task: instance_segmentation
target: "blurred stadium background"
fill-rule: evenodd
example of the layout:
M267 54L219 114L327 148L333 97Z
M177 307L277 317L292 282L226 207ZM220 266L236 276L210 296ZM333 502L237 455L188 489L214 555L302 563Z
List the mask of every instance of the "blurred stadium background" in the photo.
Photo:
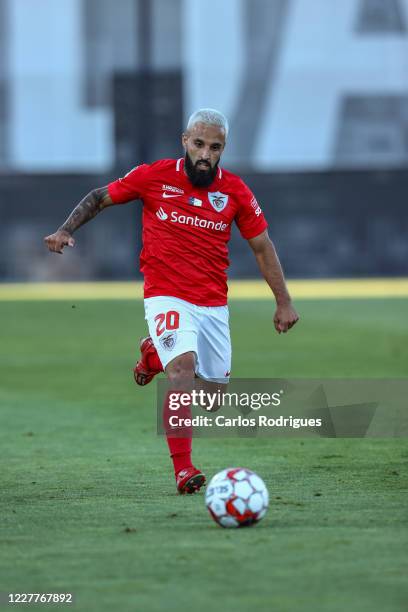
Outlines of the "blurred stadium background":
M61 258L48 255L41 238L54 231L84 194L145 161L181 155L180 133L190 112L205 105L221 109L230 119L231 133L223 164L245 178L263 206L286 271L290 278L406 276L408 255L406 198L408 191L408 0L205 0L5 0L0 1L0 279L4 281L100 280L139 278L137 255L140 248L140 204L109 210L79 233L77 247ZM256 274L255 263L236 234L231 241L231 277L244 278Z

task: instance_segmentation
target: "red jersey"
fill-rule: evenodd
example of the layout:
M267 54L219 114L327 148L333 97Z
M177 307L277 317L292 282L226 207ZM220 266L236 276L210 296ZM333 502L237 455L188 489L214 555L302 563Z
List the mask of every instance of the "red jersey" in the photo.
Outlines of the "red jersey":
M145 298L157 296L173 296L200 306L221 306L227 304L227 278L226 271L229 265L227 244L230 238L232 221L236 222L242 236L247 239L257 236L266 229L267 223L254 195L239 177L226 170L218 168L216 177L209 187L194 187L183 170L184 162L182 158L178 160L167 159L136 167L125 176L109 184L108 189L112 201L118 204L137 199L143 200L143 247L140 258L141 270L144 275L144 294Z

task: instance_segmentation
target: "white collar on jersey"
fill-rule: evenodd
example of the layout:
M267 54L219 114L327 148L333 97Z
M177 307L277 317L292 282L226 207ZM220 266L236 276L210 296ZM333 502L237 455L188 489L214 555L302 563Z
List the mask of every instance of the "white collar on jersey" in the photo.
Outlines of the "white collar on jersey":
M184 162L184 158L179 158L176 163L176 171L178 172L180 171L181 163ZM221 167L218 167L218 178L221 179L222 177L222 172Z

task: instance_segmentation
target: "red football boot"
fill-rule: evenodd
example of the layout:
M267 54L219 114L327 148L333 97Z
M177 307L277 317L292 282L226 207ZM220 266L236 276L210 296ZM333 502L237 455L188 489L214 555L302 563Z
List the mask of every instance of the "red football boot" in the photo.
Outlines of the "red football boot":
M180 494L192 494L200 490L201 487L205 485L206 481L205 475L193 466L179 471L176 477L176 481L177 489Z
M135 382L139 385L143 386L151 382L154 377L163 370L161 369L152 369L149 366L149 356L153 358L157 363L158 359L158 356L152 340L150 336L141 339L140 343L141 359L137 362L135 367L133 370Z

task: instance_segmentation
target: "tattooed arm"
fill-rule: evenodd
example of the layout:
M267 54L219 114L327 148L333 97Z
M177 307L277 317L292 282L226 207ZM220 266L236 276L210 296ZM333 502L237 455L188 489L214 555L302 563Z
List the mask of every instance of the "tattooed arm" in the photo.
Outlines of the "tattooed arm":
M93 190L78 204L64 223L55 233L44 238L44 241L50 251L62 254L64 246L68 246L73 247L75 243L72 234L81 226L93 218L105 208L112 205L113 203L109 195L107 187L101 187Z

